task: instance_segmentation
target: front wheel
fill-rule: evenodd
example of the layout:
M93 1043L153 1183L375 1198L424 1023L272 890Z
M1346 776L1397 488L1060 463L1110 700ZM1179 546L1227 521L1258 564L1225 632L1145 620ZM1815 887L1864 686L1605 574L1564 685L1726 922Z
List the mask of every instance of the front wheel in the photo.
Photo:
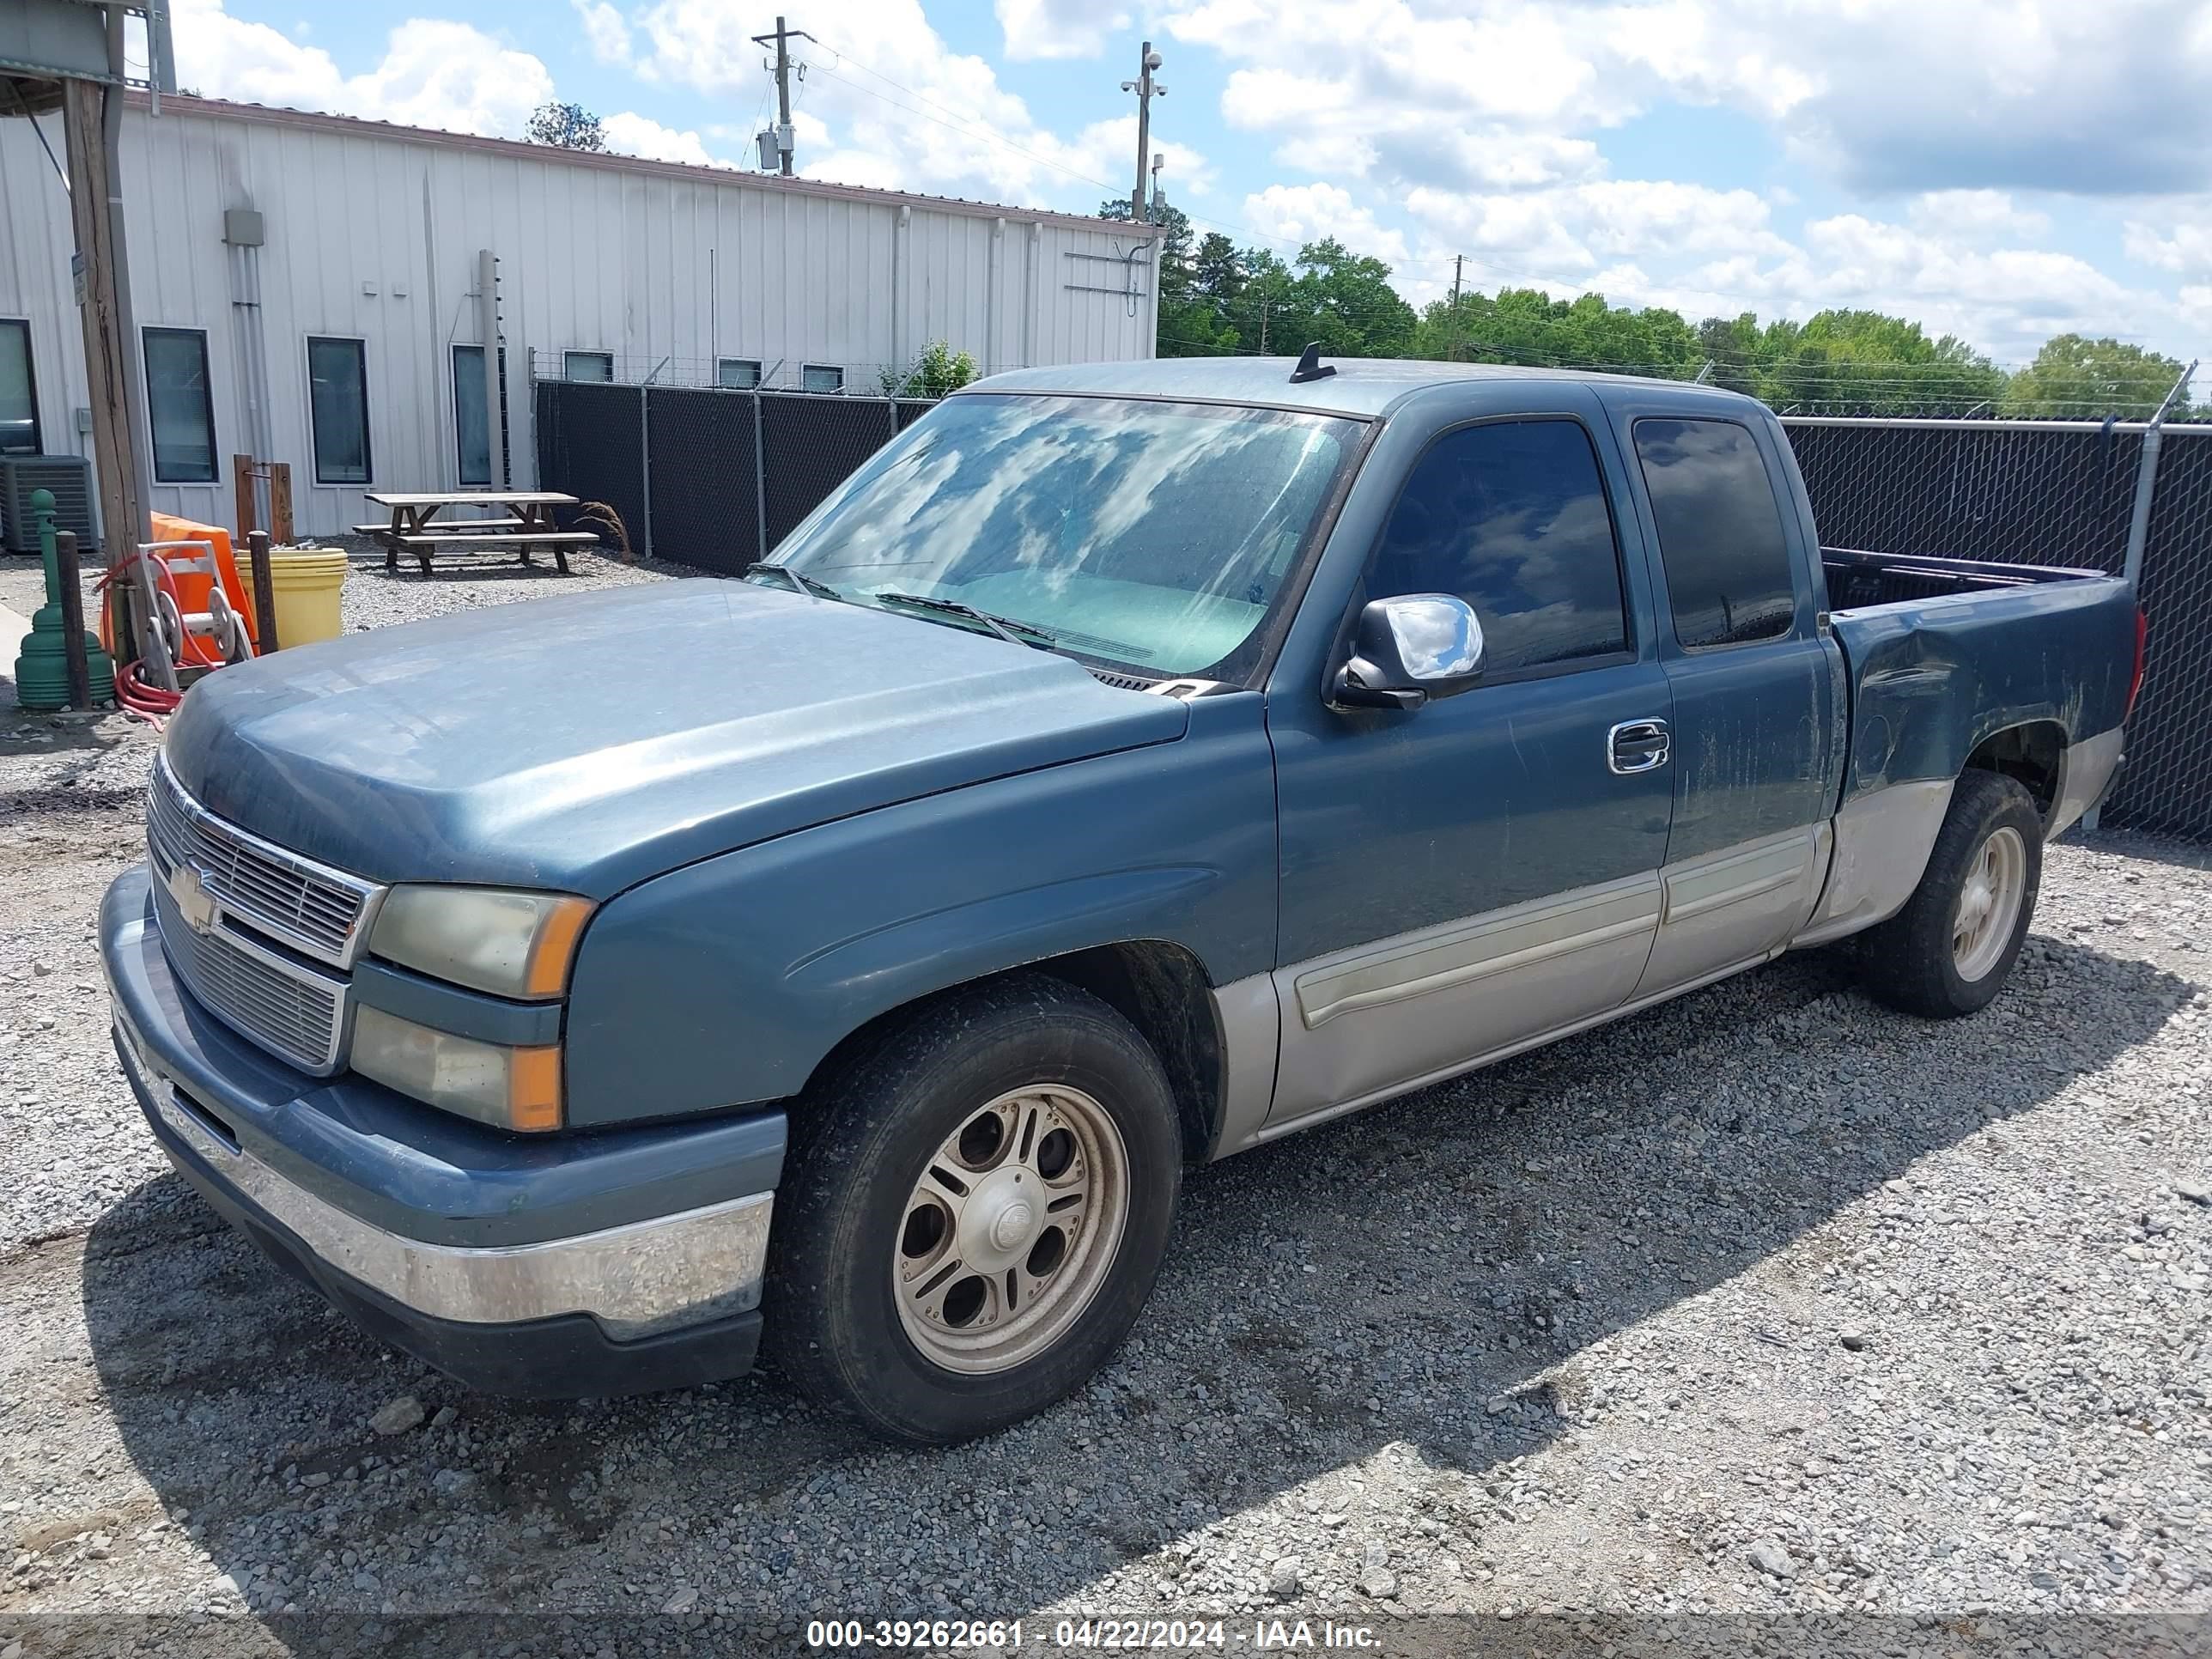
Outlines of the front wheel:
M1863 935L1861 955L1863 978L1872 994L1897 1008L1932 1018L1951 1018L1977 1012L1995 998L2008 980L2021 950L2039 888L2043 849L2042 821L2032 798L2018 781L1994 772L1971 769L1960 776L1919 884L1902 911Z
M1164 1254L1180 1182L1181 1137L1173 1097L1157 1055L1123 1017L1088 993L1037 974L956 994L897 1022L825 1075L793 1110L793 1146L775 1220L765 1332L773 1356L801 1386L889 1437L921 1444L946 1444L1002 1427L1041 1410L1079 1386L1120 1345L1144 1307Z

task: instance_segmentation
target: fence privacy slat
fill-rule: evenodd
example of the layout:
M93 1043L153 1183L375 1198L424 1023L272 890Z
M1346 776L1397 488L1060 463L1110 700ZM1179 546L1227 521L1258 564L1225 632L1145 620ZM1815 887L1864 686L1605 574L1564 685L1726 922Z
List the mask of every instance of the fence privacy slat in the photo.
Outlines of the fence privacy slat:
M619 514L640 553L647 521L643 408L636 386L593 383L543 380L537 382L535 405L539 487L572 493L582 502L602 501Z
M647 424L654 556L726 574L739 574L759 556L753 401L750 396L708 390L653 388L647 393Z
M798 394L763 393L760 398L763 434L763 489L768 543L770 551L839 483L895 434L890 406L878 399L846 399Z

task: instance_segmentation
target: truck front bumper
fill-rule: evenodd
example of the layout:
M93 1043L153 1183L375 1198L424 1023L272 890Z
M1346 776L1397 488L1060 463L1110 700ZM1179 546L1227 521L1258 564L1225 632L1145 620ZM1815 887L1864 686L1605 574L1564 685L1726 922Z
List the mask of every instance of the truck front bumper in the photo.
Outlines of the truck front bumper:
M100 945L114 1008L114 1042L126 1077L155 1137L180 1174L271 1256L374 1334L471 1386L515 1395L564 1399L690 1386L748 1370L758 1349L761 1287L785 1128L781 1113L537 1139L480 1128L349 1074L323 1081L293 1071L234 1035L176 983L162 951L143 866L118 878L101 906Z

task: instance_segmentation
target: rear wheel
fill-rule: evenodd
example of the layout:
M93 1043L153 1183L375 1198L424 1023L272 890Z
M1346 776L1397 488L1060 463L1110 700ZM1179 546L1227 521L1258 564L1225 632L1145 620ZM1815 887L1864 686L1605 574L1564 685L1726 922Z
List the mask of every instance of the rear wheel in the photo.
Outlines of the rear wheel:
M827 1073L793 1110L794 1142L775 1218L766 1335L773 1356L810 1394L842 1407L884 1436L917 1443L950 1443L1032 1415L1080 1385L1122 1341L1146 1301L1164 1255L1179 1187L1182 1140L1171 1092L1156 1054L1121 1015L1088 994L1042 975L1025 975L948 997L892 1025Z
M1871 993L1898 1008L1933 1018L1955 1017L1978 1011L1996 997L2009 977L2023 945L2039 888L2043 848L2042 822L2032 797L2018 781L1991 771L1971 770L1961 775L1919 884L1903 911L1863 935L1861 951L1863 977Z

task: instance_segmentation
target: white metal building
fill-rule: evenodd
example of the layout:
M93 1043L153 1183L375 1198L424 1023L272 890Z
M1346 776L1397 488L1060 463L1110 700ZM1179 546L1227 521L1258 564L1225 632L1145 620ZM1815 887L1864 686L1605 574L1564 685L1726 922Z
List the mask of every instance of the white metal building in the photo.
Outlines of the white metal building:
M165 95L156 117L141 96L127 112L121 143L131 295L154 442L149 507L224 524L234 520L233 455L289 463L297 532L328 536L369 516L362 492L535 483L530 379L561 376L882 395L882 374L938 340L971 355L983 369L1152 356L1157 301L1150 232L1098 220L411 129L320 114ZM0 450L86 453L88 394L71 281L69 202L30 120L0 121ZM503 349L504 441L483 352L495 305ZM497 259L492 295L479 282L487 253Z

